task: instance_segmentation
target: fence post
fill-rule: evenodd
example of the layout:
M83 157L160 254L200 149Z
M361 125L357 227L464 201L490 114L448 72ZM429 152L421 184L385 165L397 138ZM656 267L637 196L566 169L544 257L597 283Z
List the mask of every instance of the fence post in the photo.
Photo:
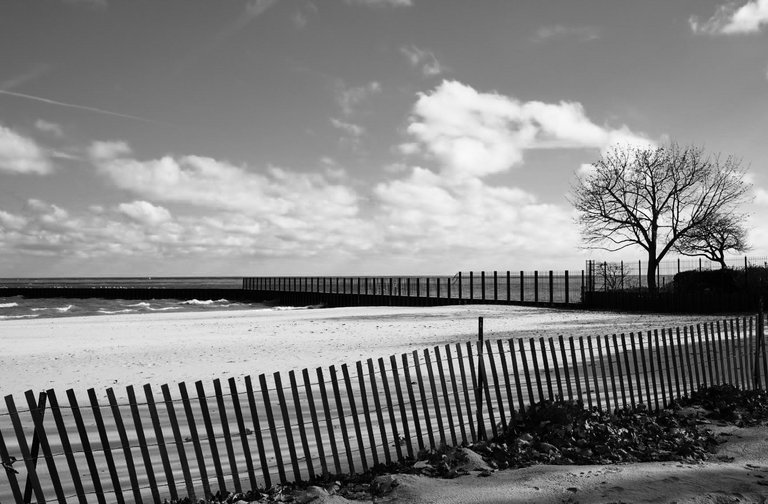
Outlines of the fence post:
M521 270L519 275L520 277L520 301L523 302L524 300L524 271Z
M569 304L569 274L568 270L565 270L564 274L565 292L565 304Z
M497 271L493 271L494 291L494 301L498 301L498 280Z
M483 407L483 392L486 379L483 355L483 348L484 344L483 337L483 317L478 317L478 346L477 355L478 359L477 376L477 387L475 391L476 405L476 416L478 440L487 440L482 411Z
M549 303L552 304L554 303L554 293L553 274L553 270L549 270Z
M539 299L538 292L538 270L534 270L534 303L538 303Z
M470 291L469 295L469 299L473 301L474 295L474 276L473 271L470 271L469 282Z
M460 271L458 274L458 299L461 300L463 295L462 290L463 290L462 285L462 274Z
M642 287L642 269L641 260L638 260L638 270L639 286L640 290Z
M506 281L507 281L506 285L507 297L506 295L507 301L511 301L511 288L510 286L511 274L509 270L507 270L506 275Z
M485 271L481 271L481 300L485 301L486 297L486 284L485 280L486 278Z

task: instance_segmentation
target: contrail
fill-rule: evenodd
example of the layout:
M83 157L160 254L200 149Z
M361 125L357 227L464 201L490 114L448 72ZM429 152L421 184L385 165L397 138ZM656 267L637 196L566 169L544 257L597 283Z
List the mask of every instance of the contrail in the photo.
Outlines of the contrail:
M119 113L93 107L62 102L41 97L10 91L0 89L0 94L12 96L40 102L65 107L88 111L102 114L145 122L158 124L158 121L153 120L132 115Z

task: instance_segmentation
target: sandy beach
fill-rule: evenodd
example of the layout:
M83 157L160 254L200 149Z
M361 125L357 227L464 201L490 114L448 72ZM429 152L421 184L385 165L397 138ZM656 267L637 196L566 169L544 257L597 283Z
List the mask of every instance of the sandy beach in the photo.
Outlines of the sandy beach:
M176 383L253 375L355 362L362 359L384 357L438 345L472 340L477 337L477 318L483 316L485 339L525 337L576 336L599 335L680 326L723 317L607 313L508 306L465 305L441 307L374 307L196 312L116 315L3 321L0 325L0 391L3 396L53 388L60 392L70 388L80 394L93 387L100 396L107 387L113 387L118 395L129 385Z

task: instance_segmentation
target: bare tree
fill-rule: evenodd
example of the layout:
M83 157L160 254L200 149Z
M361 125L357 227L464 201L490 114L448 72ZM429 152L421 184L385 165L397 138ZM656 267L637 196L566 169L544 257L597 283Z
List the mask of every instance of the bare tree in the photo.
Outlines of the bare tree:
M721 269L726 269L725 255L727 251L744 252L749 249L747 242L747 231L742 223L744 219L744 215L724 215L718 212L698 226L692 229L675 244L675 250L684 255L693 256L702 256L714 262L720 263Z
M605 154L586 171L572 188L571 201L578 213L578 221L585 247L615 251L634 246L643 247L648 257L646 274L649 289L656 290L656 271L659 263L678 241L718 213L728 214L746 199L750 186L745 180L740 161L730 156L724 159L717 155L705 155L702 148L692 146L683 147L673 144L657 147L618 146Z

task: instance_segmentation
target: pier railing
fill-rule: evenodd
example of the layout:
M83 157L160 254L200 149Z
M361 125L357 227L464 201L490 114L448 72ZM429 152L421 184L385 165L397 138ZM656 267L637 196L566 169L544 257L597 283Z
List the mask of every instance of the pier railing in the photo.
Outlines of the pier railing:
M481 320L478 340L448 345L346 365L239 379L159 387L127 388L124 392L108 388L103 395L90 388L85 398L68 389L60 398L53 389L37 394L30 390L18 404L12 395L6 396L0 418L0 502L160 502L166 498L209 496L220 489L239 491L325 475L362 472L378 464L416 457L421 450L472 442L493 436L533 403L558 396L608 411L642 403L655 410L700 388L726 383L745 389L766 388L768 373L762 315L669 329L589 337L483 340Z
M478 303L549 305L574 305L580 303L585 282L584 271L550 271L481 271L460 272L452 276L388 276L378 277L362 276L310 277L287 276L277 277L247 277L243 279L243 289L275 296L286 302L314 302L336 305L432 305Z

